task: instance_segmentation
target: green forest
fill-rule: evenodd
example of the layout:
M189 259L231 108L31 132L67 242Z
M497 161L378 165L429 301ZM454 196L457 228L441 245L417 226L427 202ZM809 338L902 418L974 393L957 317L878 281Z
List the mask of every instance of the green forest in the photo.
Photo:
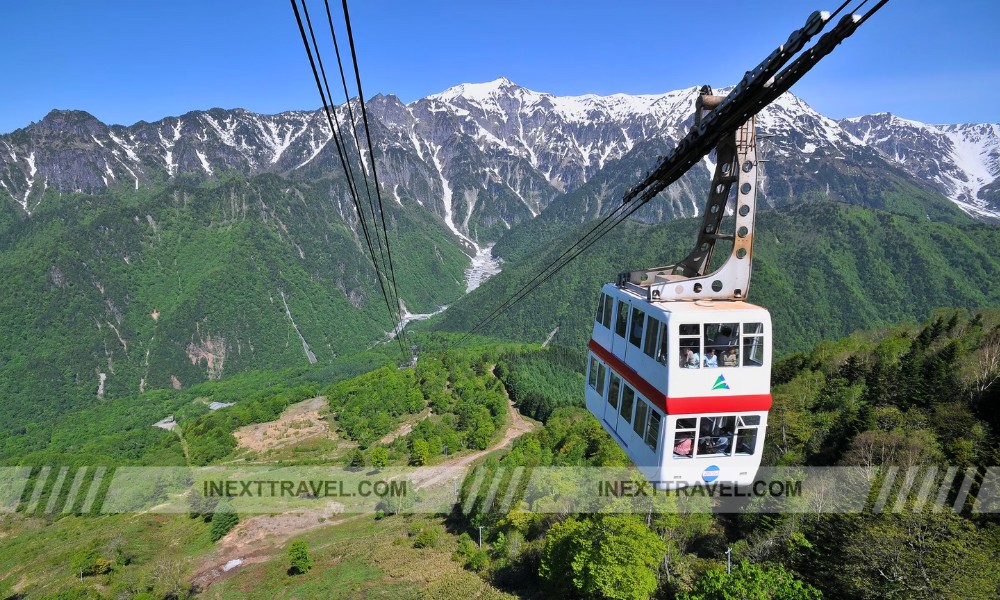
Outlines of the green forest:
M186 389L238 373L315 366L335 368L338 358L360 353L385 338L392 327L375 273L347 213L330 196L344 183L331 178L294 184L274 174L245 179L234 175L202 183L179 182L138 191L116 191L100 196L54 194L31 216L0 221L0 367L0 444L17 446L0 452L0 461L19 455L24 432L50 428L66 415L106 402L132 398L147 390ZM450 233L426 211L387 205L391 235L400 255L395 278L411 312L431 312L464 292L463 270L470 262Z
M974 514L914 508L911 502L901 513L817 514L583 514L569 517L533 514L529 505L506 512L485 512L462 516L472 528L484 524L491 540L489 550L474 552L467 544L461 559L503 588L528 596L544 589L546 597L593 598L984 598L1000 594L1000 521L995 514ZM861 333L786 357L775 369L774 401L767 434L764 465L937 466L995 465L1000 453L1000 312L943 311L926 323ZM578 408L556 406L562 401L556 389L544 429L520 438L510 453L492 462L493 467L569 465L619 466L628 461L590 414ZM733 570L725 573L725 549L732 551ZM550 388L550 379L537 383L537 393Z
M523 502L501 510L476 498L440 515L361 514L346 531L372 522L371 544L404 545L417 565L435 556L435 569L456 569L453 594L419 587L414 597L462 597L463 589L484 597L637 598L993 598L1000 590L1000 518L968 511L976 488L958 512L908 503L902 511L866 511L851 513L676 512L665 495L659 509L646 513L554 513ZM31 460L99 459L130 464L225 464L233 460L257 460L238 449L232 432L249 424L271 421L294 403L319 394L328 399L327 418L341 442L337 463L348 468L444 464L449 458L493 447L509 425L507 403L511 401L538 423L507 447L487 455L481 465L489 472L509 472L511 467L628 466L628 459L582 404L582 352L577 348L497 344L422 351L415 367L400 368L391 363L360 375L307 369L232 377L179 392L148 392L139 398L170 405L181 426L180 435L120 419L113 402L91 410L86 419L95 431L79 449L71 445L73 429L60 430L65 446ZM920 467L972 467L978 483L982 465L996 464L1000 453L1000 311L939 310L927 321L861 332L784 357L774 368L773 398L763 464L789 467L830 465ZM197 591L189 586L191 570L244 516L192 507L191 515L145 517L44 513L45 494L34 516L15 515L0 520L0 572L6 573L0 591L10 596L17 580L30 598L184 597ZM272 593L332 584L339 549L321 542L320 531L295 538L310 541L309 560L328 567L269 578ZM387 586L385 563L367 564L358 556L349 576ZM29 554L54 575L43 584L19 558ZM282 464L313 464L313 446L303 445ZM167 589L162 562L175 564L180 588ZM163 535L173 535L181 544L164 553L150 548ZM459 338L416 336L424 348ZM236 402L233 406L211 412L207 400ZM118 540L114 531L135 530L134 539ZM70 548L54 542L67 535L79 541ZM405 434L383 441L404 423L411 426ZM283 550L259 568L287 560ZM82 579L64 566L71 563L84 571Z

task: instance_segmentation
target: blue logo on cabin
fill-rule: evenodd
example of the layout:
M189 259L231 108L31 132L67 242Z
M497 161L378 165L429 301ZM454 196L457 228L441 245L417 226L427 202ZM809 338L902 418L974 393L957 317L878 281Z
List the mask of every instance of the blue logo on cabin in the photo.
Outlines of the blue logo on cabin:
M702 477L706 483L710 483L714 481L719 477L720 471L718 466L713 465L707 467L703 470Z
M712 388L713 391L723 389L729 390L730 388L725 380L723 375L719 375Z

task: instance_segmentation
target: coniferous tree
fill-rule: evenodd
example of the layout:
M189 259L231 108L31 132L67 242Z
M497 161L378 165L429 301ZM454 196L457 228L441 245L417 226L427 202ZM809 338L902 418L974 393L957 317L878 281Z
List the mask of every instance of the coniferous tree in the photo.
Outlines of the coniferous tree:
M217 508L211 520L210 537L213 542L217 541L223 537L234 527L238 524L239 518L236 512L227 504L221 503Z

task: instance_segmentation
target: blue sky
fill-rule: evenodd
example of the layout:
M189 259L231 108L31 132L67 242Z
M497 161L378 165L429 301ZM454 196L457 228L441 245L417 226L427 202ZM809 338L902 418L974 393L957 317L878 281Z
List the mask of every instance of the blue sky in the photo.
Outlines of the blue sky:
M834 9L840 0L678 1L447 0L354 0L350 5L365 94L391 93L408 102L464 82L482 82L504 76L529 89L561 95L660 92L707 83L718 86L734 83L801 24L812 9ZM5 47L0 98L0 132L8 132L38 120L53 108L86 110L106 123L131 124L213 107L242 108L265 113L318 108L319 101L289 2L280 0L68 1L39 0L4 4L0 35ZM893 0L791 90L825 115L837 118L887 110L904 117L932 123L1000 122L1000 37L994 32L1000 21L1000 3L989 0ZM323 4L309 0L314 23L323 15ZM324 57L332 69L332 49Z

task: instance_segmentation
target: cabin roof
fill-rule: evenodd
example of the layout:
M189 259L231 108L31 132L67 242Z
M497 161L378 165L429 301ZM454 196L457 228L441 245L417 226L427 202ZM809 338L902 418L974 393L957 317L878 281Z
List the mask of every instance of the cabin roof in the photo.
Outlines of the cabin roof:
M762 307L743 301L717 300L699 300L695 301L685 300L670 300L651 301L629 290L621 288L610 283L605 285L603 289L604 293L610 293L616 297L627 297L631 299L640 301L656 309L680 315L685 314L689 315L711 311L725 312L736 311L767 311Z

